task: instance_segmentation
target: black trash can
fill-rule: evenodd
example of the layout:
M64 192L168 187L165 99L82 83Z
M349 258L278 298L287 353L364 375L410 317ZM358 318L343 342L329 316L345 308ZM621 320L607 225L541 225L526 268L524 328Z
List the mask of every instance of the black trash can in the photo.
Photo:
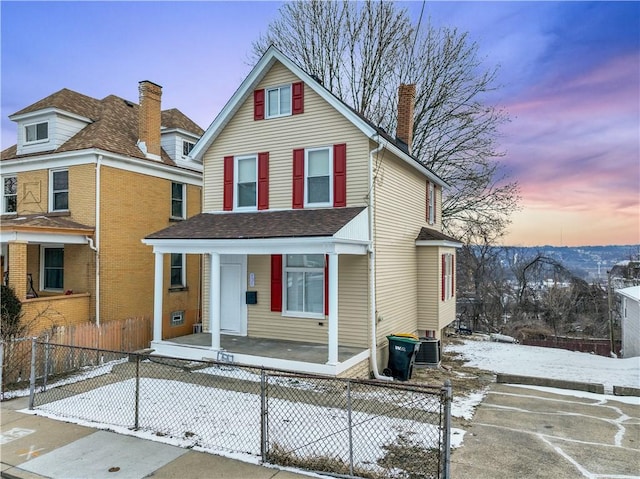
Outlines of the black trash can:
M410 337L390 335L387 338L389 342L389 355L388 366L386 372L394 378L403 381L405 381L411 378L416 355L420 345L420 341Z

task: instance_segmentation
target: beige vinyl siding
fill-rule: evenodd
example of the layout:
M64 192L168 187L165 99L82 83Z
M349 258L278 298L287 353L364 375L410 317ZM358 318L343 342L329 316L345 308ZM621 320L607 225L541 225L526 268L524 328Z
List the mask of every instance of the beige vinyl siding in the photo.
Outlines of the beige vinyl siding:
M292 208L292 175L293 149L328 146L347 143L347 206L365 205L368 187L368 140L355 126L329 105L305 84L304 95L304 114L254 121L253 116L253 91L248 97L203 157L204 169L204 200L203 205L204 211L223 210L223 157L228 156L266 152L270 153L269 184L269 205L271 209ZM277 62L258 85L257 89L300 81L297 77Z
M378 342L382 341L387 334L402 332L415 332L417 328L417 282L418 278L417 255L415 241L421 228L426 222L426 180L424 176L395 157L386 150L379 154L376 169L375 210L376 288L376 304L378 312Z
M438 316L439 309L441 282L440 274L441 268L441 263L438 247L421 246L417 247L418 263L418 330L422 331L427 330L432 330L439 331Z
M328 318L316 319L289 317L280 312L271 312L271 255L248 255L248 272L255 274L255 287L247 287L247 289L258 293L258 305L248 305L248 336L277 339L288 339L326 344L328 336ZM367 347L368 330L367 279L367 256L356 256L340 255L339 260L339 303L338 320L340 345Z

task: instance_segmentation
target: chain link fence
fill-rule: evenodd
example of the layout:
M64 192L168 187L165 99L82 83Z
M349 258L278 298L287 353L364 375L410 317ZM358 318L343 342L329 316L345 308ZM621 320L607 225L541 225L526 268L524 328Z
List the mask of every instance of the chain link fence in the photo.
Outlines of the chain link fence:
M33 339L30 377L30 407L62 417L143 431L172 439L172 443L188 448L196 447L212 451L242 453L260 457L263 462L296 467L342 477L419 479L424 478L448 478L451 386L432 387L406 383L334 378L244 366L220 361L198 361L156 356L140 353L126 353L40 342Z

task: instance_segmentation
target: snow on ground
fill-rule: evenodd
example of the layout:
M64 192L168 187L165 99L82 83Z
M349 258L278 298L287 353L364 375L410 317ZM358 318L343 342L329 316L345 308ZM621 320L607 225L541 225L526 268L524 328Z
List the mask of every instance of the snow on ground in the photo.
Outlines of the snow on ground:
M448 344L444 351L460 353L467 362L466 365L499 373L511 374L601 384L605 385L605 391L611 391L613 386L640 387L640 357L620 359L567 350L488 341L464 340L464 344Z

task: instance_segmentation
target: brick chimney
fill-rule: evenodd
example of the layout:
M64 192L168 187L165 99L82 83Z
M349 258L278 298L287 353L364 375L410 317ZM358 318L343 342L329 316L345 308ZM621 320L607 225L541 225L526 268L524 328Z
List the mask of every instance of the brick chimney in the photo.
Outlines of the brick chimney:
M413 136L414 108L415 104L416 88L416 84L404 84L404 83L399 86L398 95L398 109L397 122L396 137L406 143L408 148L409 153L411 153L411 147Z
M162 87L150 81L141 81L139 84L139 109L138 132L139 137L138 144L139 147L147 157L160 159L161 155L161 103Z

